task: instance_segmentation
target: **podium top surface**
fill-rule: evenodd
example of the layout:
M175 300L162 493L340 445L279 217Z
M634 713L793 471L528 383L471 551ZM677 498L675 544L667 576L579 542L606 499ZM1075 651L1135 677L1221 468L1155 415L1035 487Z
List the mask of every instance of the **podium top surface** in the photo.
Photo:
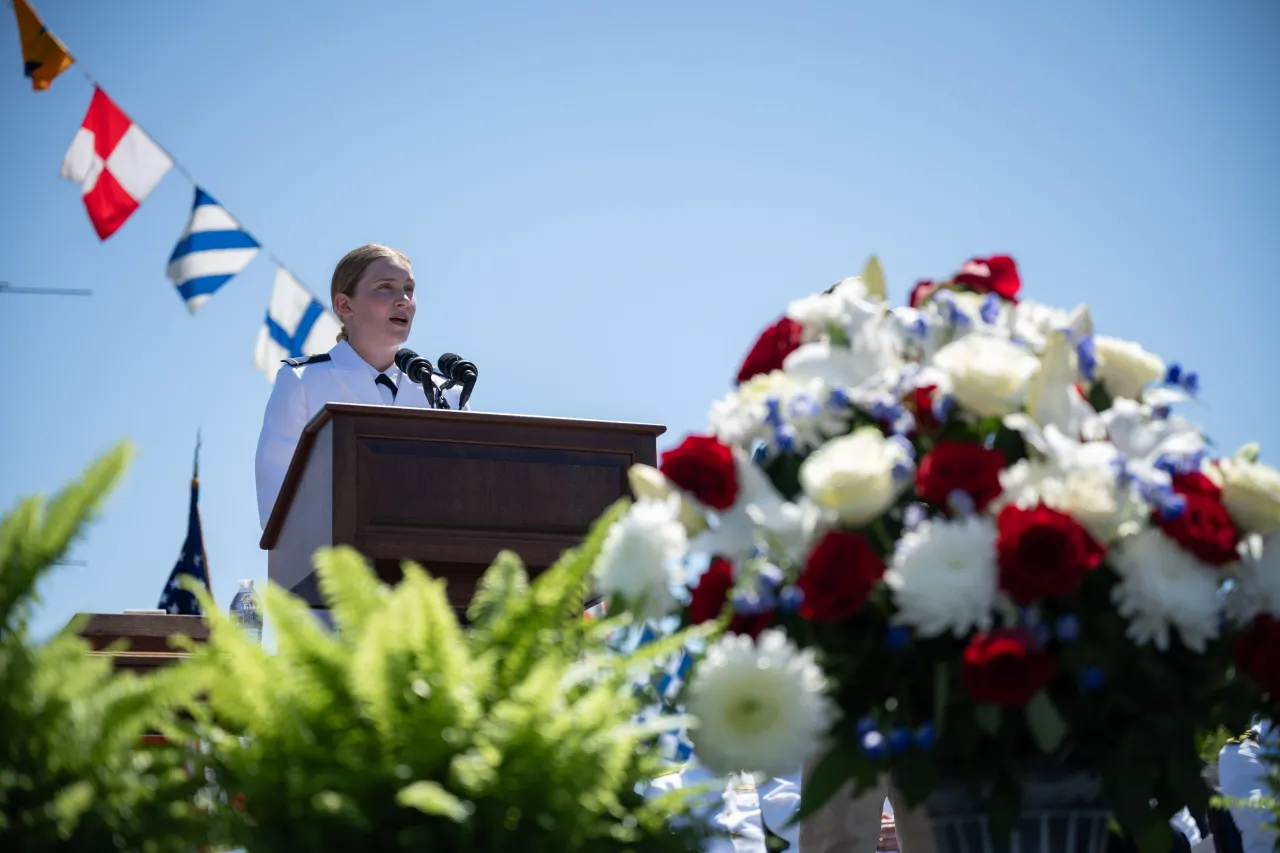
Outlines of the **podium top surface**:
M429 441L450 441L469 446L543 447L554 446L570 449L611 448L616 451L642 443L652 448L652 442L667 430L665 426L654 424L484 412L424 409L407 407L331 402L320 409L303 430L260 544L266 550L273 548L298 490L317 438L328 425L352 424L341 428L340 433L349 437L343 444L364 436L373 439L392 438Z

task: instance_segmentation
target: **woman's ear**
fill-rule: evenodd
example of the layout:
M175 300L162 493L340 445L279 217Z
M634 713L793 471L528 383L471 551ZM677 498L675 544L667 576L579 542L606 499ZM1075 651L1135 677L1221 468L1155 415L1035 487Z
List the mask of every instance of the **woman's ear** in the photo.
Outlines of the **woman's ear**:
M352 308L350 298L347 294L339 293L333 298L333 304L335 312L341 317L349 317L353 316L354 312Z

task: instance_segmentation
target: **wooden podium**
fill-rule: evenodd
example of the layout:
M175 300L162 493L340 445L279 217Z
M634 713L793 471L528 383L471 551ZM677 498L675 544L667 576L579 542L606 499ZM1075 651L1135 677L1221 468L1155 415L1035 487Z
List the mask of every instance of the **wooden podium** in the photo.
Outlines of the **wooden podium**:
M630 494L627 473L632 463L656 464L656 438L666 430L663 426L457 411L331 403L318 412L304 430L260 543L268 553L268 578L303 598L314 608L325 608L315 581L312 554L319 547L346 544L360 552L389 584L399 580L401 560L415 560L448 583L450 603L460 611L468 604L479 577L501 549L517 552L533 575L550 565L567 548L579 544L593 521L614 501Z

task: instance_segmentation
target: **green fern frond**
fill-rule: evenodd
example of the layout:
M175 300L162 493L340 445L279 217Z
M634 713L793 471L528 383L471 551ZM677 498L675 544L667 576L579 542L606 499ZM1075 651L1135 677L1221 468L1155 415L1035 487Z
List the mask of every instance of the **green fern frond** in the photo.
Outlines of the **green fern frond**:
M313 558L320 590L341 635L365 625L381 611L390 592L372 572L355 570L356 563L363 567L364 561L354 550L347 547L319 549Z

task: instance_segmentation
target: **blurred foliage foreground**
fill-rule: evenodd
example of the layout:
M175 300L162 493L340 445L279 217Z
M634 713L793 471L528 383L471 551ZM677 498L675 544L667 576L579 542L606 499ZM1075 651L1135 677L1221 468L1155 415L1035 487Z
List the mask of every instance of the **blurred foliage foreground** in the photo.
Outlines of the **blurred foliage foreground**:
M253 853L284 851L631 851L650 853L697 850L703 845L705 820L691 820L697 790L645 798L647 782L665 772L656 735L676 723L670 718L639 722L642 700L633 686L651 673L658 659L690 638L680 634L626 655L611 649L606 635L622 626L619 620L584 621L581 608L590 567L620 506L604 515L580 548L570 551L531 583L517 557L504 552L485 575L461 628L446 600L444 584L410 563L394 589L380 582L356 553L340 548L316 554L318 577L336 626L324 628L305 603L274 587L266 589L266 608L277 635L277 651L269 655L203 597L212 635L207 645L188 645L192 658L151 675L113 674L108 658L89 654L74 624L45 643L33 642L28 630L37 584L75 541L127 466L130 449L121 444L50 501L25 499L0 524L0 851L182 851L242 847ZM145 745L146 732L163 733L164 745Z

